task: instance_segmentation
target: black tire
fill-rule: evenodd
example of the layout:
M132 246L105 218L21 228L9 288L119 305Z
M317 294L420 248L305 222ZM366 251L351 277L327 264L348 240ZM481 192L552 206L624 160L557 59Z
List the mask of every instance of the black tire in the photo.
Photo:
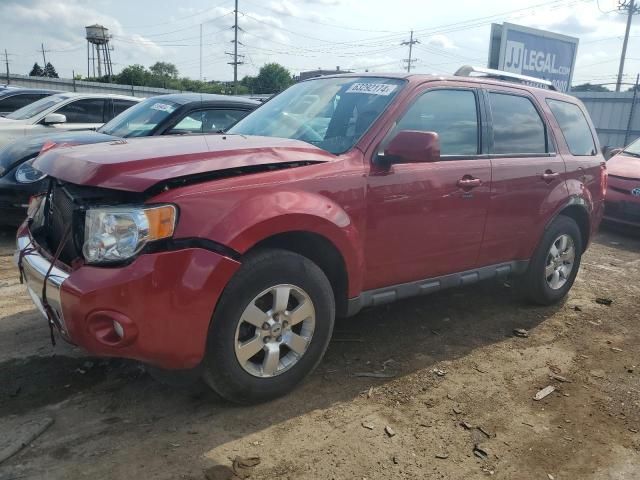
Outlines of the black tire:
M215 310L209 331L206 354L202 364L204 381L220 396L234 403L249 404L267 401L286 394L315 369L324 355L332 334L335 318L335 301L330 282L320 268L308 258L289 251L276 249L264 249L247 255L242 265L227 285ZM235 353L235 333L245 308L263 291L279 284L288 284L300 288L309 295L315 310L315 327L306 350L292 367L281 373L268 378L262 378L251 374L242 367Z
M539 305L551 305L559 302L566 296L573 284L579 269L583 249L581 232L576 222L571 218L560 214L547 228L528 266L526 273L519 280L519 290L526 300ZM575 255L572 269L564 284L559 289L551 289L545 277L545 273L549 252L553 243L562 235L570 236L575 248Z

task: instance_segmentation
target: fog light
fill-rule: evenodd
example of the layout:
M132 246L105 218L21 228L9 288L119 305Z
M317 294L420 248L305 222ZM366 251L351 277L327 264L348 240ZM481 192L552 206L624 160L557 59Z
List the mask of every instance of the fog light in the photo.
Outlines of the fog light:
M123 326L118 322L119 321L113 320L113 328L115 332L118 337L123 338L124 336L124 330Z

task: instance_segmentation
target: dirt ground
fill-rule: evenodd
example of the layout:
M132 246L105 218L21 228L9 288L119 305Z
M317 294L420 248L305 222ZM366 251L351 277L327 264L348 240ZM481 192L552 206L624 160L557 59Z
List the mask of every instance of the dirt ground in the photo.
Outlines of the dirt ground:
M7 231L0 233L0 431L5 437L18 424L44 417L54 418L52 426L15 456L0 464L0 479L204 479L206 469L217 480L236 456L261 458L250 479L469 479L489 477L504 479L640 479L640 233L606 230L600 233L585 257L576 283L566 303L547 309L520 304L508 284L489 283L402 302L362 312L357 317L339 322L327 355L315 373L295 392L277 401L253 407L233 407L206 391L174 389L158 384L136 362L95 359L66 344L50 345L48 328L30 302L12 264L13 236ZM538 402L532 398L541 388L551 385L557 390ZM529 330L529 338L519 338L512 333L517 327ZM359 377L357 373L380 372L389 378ZM614 301L609 307L595 302L598 296Z

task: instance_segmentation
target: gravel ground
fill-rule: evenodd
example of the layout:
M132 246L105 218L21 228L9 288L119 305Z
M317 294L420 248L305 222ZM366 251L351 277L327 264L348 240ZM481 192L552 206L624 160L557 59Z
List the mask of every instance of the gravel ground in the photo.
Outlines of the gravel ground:
M640 360L637 347L640 340L640 236L639 232L604 230L587 252L576 284L565 304L544 308L520 304L507 284L488 283L367 310L353 318L339 322L325 359L315 373L296 391L281 399L254 407L232 407L204 389L174 389L155 383L135 361L92 359L81 350L62 343L52 348L47 327L30 302L12 264L12 232L0 232L0 446L23 430L25 423L52 417L53 424L19 453L0 464L0 479L207 479L229 478L234 457L260 457L259 465L239 472L253 479L387 479L391 478L452 479L498 478L503 479L640 479ZM537 391L552 385L556 390L540 401L532 399ZM363 372L383 373L387 379L355 376ZM512 332L522 327L530 336L521 339ZM598 297L612 299L610 307L596 303Z

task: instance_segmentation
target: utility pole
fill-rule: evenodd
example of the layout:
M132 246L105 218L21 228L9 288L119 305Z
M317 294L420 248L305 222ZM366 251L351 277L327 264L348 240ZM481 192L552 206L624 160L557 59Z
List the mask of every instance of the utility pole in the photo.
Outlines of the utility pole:
M45 45L41 44L43 60L43 70L46 65L46 59L44 46Z
M412 59L412 48L414 44L420 43L418 39L414 40L413 35L414 34L413 30L411 30L410 35L410 39L411 40L402 42L400 45L408 45L409 47L409 54L408 59L404 59L403 61L407 63L407 72L411 71L412 64L418 59Z
M8 58L9 56L6 49L4 51L5 58L6 72L6 83L9 84L10 82L9 59L8 61Z
M201 22L200 27L200 47L199 54L200 52L199 61L199 66L200 64L199 73L199 80L202 81L202 61L203 57L202 57L203 37L203 25Z
M636 6L635 0L619 0L618 10L621 11L627 10L627 15L628 15L625 34L620 61L619 69L616 86L616 92L620 92L621 84L624 71L624 67L628 41L633 15L640 13L640 7Z
M238 24L238 0L235 0L235 8L234 12L235 16L234 29L234 39L230 42L234 43L234 52L225 52L225 54L233 56L233 61L227 63L234 66L234 94L237 94L238 90L238 74L237 76L238 65L241 65L245 62L237 60L240 57L245 57L242 55L238 55L238 31L241 30Z

